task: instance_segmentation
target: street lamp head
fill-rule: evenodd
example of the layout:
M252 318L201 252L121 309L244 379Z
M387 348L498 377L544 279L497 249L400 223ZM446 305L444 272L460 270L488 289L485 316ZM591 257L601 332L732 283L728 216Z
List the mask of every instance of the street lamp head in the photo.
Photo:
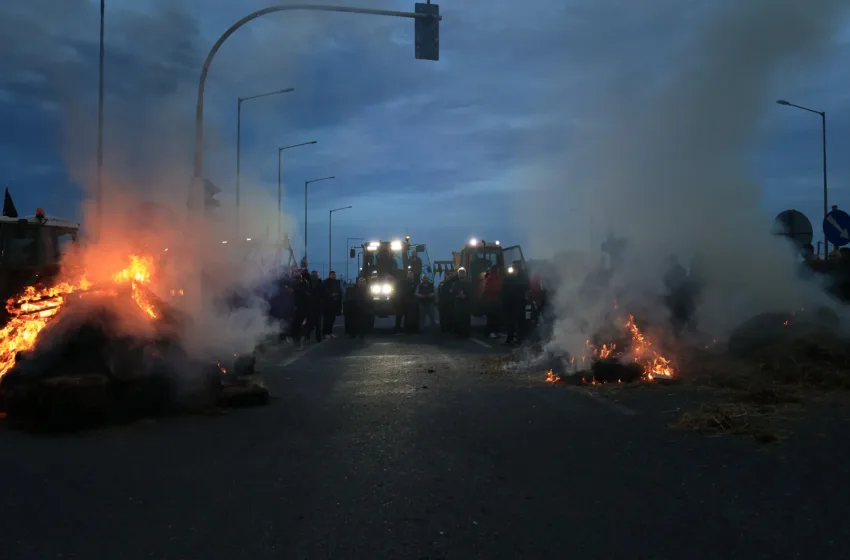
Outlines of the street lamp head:
M311 141L307 143L309 144L317 144L317 141L313 140L315 141Z
M780 99L781 100L777 100L776 103L782 105L790 105L790 103L788 101Z
M291 87L280 90L279 94L280 93L287 93L294 92L295 90L295 88Z

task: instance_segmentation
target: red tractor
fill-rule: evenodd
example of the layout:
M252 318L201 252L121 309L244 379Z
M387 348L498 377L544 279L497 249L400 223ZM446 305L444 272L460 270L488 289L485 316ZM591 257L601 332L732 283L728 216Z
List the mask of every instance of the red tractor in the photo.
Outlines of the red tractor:
M484 311L481 298L485 275L493 265L497 267L502 277L513 272L513 264L517 262L521 263L525 262L521 247L518 245L503 247L499 241L489 242L473 238L459 251L453 253L452 267L455 271L462 267L467 270L468 276L474 287L473 314L480 317Z

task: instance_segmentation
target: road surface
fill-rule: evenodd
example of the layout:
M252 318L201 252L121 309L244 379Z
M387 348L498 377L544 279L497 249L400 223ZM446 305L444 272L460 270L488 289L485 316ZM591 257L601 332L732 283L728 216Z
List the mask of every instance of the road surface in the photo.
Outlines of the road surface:
M585 559L847 558L848 474L844 442L802 436L771 450L740 439L704 437L667 429L669 403L638 397L622 404L537 380L481 375L480 357L500 351L482 340L467 341L434 335L392 336L382 333L362 342L338 339L311 346L297 357L283 349L273 351L262 364L276 399L267 407L236 410L227 415L171 418L62 437L35 436L6 430L0 432L0 471L4 485L0 496L2 557L16 560L65 558L164 559Z

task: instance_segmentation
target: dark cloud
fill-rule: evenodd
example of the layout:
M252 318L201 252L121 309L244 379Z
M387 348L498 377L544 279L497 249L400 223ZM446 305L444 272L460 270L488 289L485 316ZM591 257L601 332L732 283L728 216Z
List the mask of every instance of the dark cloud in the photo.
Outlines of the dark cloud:
M658 0L645 4L611 0L577 2L469 0L442 4L441 62L413 60L413 21L346 14L306 13L274 14L247 24L225 43L211 67L206 92L205 147L207 176L223 187L222 198L232 198L235 173L236 98L292 86L295 93L248 102L243 107L243 186L276 193L276 146L317 139L320 144L284 154L284 184L293 186L288 206L299 207L303 179L336 173L337 185L315 190L316 209L351 196L364 200L349 220L374 221L369 205L372 195L432 193L428 203L438 208L458 191L480 191L488 184L501 194L462 202L474 208L466 218L479 223L505 213L534 179L518 172L538 160L559 160L571 156L587 131L600 124L595 112L628 91L638 100L664 83L666 65L676 62L708 3ZM269 5L265 0L108 1L107 49L106 166L139 192L175 194L191 173L195 97L200 66L213 42L229 25L248 12ZM5 8L0 25L0 49L14 55L0 59L0 115L15 134L0 135L0 179L15 177L27 189L44 188L33 175L20 168L66 168L66 176L50 179L57 192L80 192L90 185L95 149L98 14L96 4L86 0L32 0ZM782 141L766 141L767 149L791 153L808 125L799 120ZM795 175L796 159L777 157L764 167L766 176ZM833 92L843 91L843 72L821 70ZM412 2L371 0L370 7L412 10ZM804 90L799 82L782 83L788 97ZM850 104L846 97L830 101L830 112ZM833 129L838 137L850 124L837 120ZM507 176L517 187L504 192Z

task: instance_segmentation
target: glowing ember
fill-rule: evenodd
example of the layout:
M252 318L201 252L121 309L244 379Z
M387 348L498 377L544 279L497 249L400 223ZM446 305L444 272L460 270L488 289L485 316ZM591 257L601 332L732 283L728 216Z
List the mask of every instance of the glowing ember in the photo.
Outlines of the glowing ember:
M547 371L546 378L546 382L555 383L560 381L560 376L556 374L551 369Z
M10 319L0 332L0 378L14 366L16 352L31 350L39 334L52 317L56 315L67 300L68 296L75 293L82 298L87 291L100 295L117 295L117 289L101 289L91 292L92 284L83 276L74 282L62 282L48 288L27 287L20 296L8 300L6 306ZM132 256L130 265L113 276L113 281L119 285L130 284L131 298L149 318L156 318L157 314L153 303L142 287L150 282L153 269L151 258Z
M590 376L589 382L587 377L582 377L581 381L583 385L588 385L595 386L604 385L607 383L604 381L598 381L594 376ZM617 382L619 384L623 383L622 380L618 379Z

